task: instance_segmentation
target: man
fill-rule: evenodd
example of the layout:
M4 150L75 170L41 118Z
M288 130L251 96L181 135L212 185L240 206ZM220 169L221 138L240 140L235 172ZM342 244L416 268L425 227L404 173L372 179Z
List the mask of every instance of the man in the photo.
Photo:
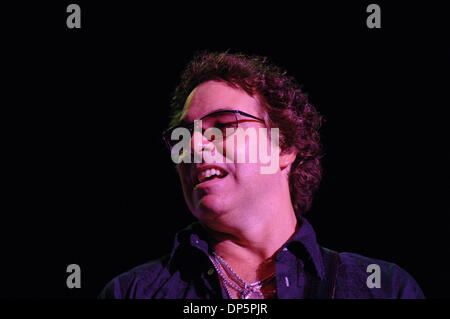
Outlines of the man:
M294 79L262 57L225 53L203 53L196 56L186 68L174 93L172 104L173 113L170 128L164 136L177 167L186 203L198 222L177 234L173 250L170 255L135 268L113 279L101 293L100 298L257 298L424 298L421 289L410 275L394 264L349 253L338 253L322 247L317 243L314 231L303 215L310 208L314 191L318 188L321 177L321 148L319 130L321 117ZM264 152L262 145L270 145L271 163L263 162L260 157ZM183 141L178 139L183 133L193 134ZM263 170L274 163L277 167L269 172ZM258 153L256 162L249 160L252 153ZM278 129L279 134L271 135L272 129ZM375 273L369 278L368 268Z

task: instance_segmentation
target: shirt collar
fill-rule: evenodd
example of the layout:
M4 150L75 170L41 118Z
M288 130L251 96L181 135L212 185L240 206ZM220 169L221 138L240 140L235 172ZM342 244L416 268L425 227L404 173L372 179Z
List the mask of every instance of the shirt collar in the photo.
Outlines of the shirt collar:
M203 252L205 255L209 255L209 244L208 246L209 239L209 235L200 222L194 222L176 234L175 239L174 245L172 251L170 255L169 264L170 265L176 260L176 256L181 252L188 250L197 249Z
M315 232L311 224L302 216L299 220L299 227L294 235L283 246L290 250L294 255L302 260L306 267L313 267L316 274L322 279L324 278L325 270L321 250L316 238ZM209 235L200 222L195 222L176 234L174 246L170 255L169 264L171 266L174 261L176 256L180 251L184 251L195 248L203 252L206 256L210 254L208 242L209 242Z
M312 266L315 270L316 274L322 279L324 278L325 274L325 270L323 258L320 246L317 241L315 232L311 224L307 220L306 218L302 217L299 220L299 227L297 231L285 245L291 252L299 258L302 259L306 266Z

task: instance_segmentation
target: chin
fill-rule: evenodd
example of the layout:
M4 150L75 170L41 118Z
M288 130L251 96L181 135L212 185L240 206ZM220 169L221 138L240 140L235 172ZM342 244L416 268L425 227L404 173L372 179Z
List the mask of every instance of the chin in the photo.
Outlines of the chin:
M218 197L220 196L212 195L206 195L199 201L198 205L198 209L202 211L215 213L220 214L220 213L224 208L223 201Z
M197 202L195 212L196 210L196 215L198 219L203 220L214 219L222 215L225 210L226 212L226 208L221 197L216 195L205 195Z

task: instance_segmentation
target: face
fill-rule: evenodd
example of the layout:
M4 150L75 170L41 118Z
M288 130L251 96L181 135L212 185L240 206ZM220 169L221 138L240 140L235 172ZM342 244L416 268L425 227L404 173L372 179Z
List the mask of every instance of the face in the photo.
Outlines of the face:
M261 163L245 163L234 161L230 163L226 158L231 150L226 148L226 142L222 142L221 145L209 141L197 131L198 136L191 139L192 149L199 149L204 151L200 153L203 159L210 152L217 159L223 158L219 163L182 163L178 165L178 171L187 205L193 214L212 229L223 231L224 227L242 225L260 217L257 212L264 210L258 209L258 205L271 205L270 199L280 180L280 169L272 174L261 174ZM239 110L260 118L264 118L264 111L257 98L249 95L241 89L234 88L223 82L209 81L200 85L193 90L186 101L182 121L189 123L215 111L224 109ZM265 123L244 117L239 117L239 127L245 130L251 127L257 130L265 127ZM242 139L234 144L234 154L249 152L252 146L247 139ZM257 139L268 139L267 135L257 133ZM206 169L210 169L209 174Z

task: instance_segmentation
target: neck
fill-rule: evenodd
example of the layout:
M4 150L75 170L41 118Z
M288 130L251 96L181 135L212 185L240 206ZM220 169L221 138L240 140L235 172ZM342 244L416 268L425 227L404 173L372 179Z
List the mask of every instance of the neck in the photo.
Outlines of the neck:
M267 218L258 218L254 220L250 220L242 227L233 227L231 231L219 232L207 228L213 240L212 244L213 248L217 255L221 256L233 269L237 273L245 280L249 282L260 280L275 271L275 266L273 259L278 250L294 235L298 227L296 217L291 205L291 209L283 211L278 211Z

